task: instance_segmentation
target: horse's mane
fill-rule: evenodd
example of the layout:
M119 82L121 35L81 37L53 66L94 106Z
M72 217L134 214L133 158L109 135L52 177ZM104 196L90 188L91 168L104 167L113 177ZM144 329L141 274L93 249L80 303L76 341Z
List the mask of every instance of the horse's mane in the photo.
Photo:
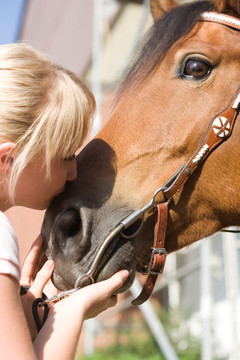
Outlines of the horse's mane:
M133 65L128 69L124 75L124 80L120 89L120 93L125 89L140 83L149 76L173 44L178 40L190 32L198 20L201 13L205 11L209 11L213 9L213 4L209 1L196 1L191 3L185 4L175 8L171 11L165 14L164 16L154 23L147 33L143 41L143 44L133 62Z

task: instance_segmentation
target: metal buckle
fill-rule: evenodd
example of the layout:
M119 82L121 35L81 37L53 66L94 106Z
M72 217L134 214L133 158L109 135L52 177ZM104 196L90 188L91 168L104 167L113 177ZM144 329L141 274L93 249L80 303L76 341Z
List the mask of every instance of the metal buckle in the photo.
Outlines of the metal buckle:
M147 269L148 274L157 275L162 274L163 272L166 259L167 255L167 252L165 248L152 248L152 251L150 260L148 266L148 271ZM150 270L152 269L154 257L156 254L159 255L164 255L164 260L163 265L161 269L162 270L156 271Z

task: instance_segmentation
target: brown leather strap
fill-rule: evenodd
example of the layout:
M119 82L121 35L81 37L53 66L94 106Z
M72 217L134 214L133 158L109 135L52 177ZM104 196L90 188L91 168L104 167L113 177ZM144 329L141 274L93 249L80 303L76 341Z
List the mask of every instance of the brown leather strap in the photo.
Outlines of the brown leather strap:
M167 224L168 208L167 203L161 203L156 206L157 210L156 214L154 232L154 246L152 250L150 261L148 267L148 275L146 281L140 294L136 299L132 301L132 305L139 305L146 301L151 295L156 281L159 274L163 272L164 267L167 253L165 247L165 240Z
M170 187L163 191L164 195L166 199L171 199L182 187L194 171L203 160L209 155L210 151L214 150L219 144L227 139L231 135L234 123L236 118L238 114L239 105L240 101L240 87L239 87L227 108L218 115L214 117L211 121L206 135L202 143L192 157L188 162L181 170L179 174L176 179Z
M203 12L205 13L201 14L200 21L205 21L217 23L233 28L237 30L240 30L240 19L237 18L232 16L220 13L212 12Z
M160 203L162 204L157 204L157 208L155 225L154 230L154 242L152 251L152 255L150 260L148 272L151 274L157 273L158 274L163 272L163 270L165 263L166 256L165 249L165 242L167 222L168 212L168 208L167 203ZM161 250L162 252L158 251Z

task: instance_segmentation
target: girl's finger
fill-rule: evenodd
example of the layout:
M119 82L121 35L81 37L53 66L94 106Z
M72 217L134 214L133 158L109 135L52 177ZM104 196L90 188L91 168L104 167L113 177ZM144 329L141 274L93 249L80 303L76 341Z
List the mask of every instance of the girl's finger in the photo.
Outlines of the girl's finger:
M39 260L39 256L41 252L42 248L43 239L42 235L39 235L32 245L30 250L25 259L22 270L20 283L22 284L29 285L32 283L33 279L34 272L36 267L36 264Z
M129 275L129 272L126 270L121 270L113 275L111 278L99 282L85 287L81 289L80 290L82 299L83 298L89 299L88 300L88 304L89 304L95 301L100 301L108 299L110 299L113 295L115 291L122 287ZM115 299L114 296L113 299Z
M122 286L127 279L129 275L129 274L128 270L121 270L113 275L112 277L107 280L105 280L106 284L106 285L111 293L113 293Z
M50 279L54 268L54 261L52 260L47 260L43 267L42 268L37 274L29 290L35 297L40 297L42 294L44 288L47 283Z

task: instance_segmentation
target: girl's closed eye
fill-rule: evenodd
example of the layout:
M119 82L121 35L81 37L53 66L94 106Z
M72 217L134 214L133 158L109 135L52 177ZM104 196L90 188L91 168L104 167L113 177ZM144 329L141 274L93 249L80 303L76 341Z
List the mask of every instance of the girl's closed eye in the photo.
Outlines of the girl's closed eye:
M64 158L64 161L71 161L75 159L76 157L76 155L74 154L68 157Z

